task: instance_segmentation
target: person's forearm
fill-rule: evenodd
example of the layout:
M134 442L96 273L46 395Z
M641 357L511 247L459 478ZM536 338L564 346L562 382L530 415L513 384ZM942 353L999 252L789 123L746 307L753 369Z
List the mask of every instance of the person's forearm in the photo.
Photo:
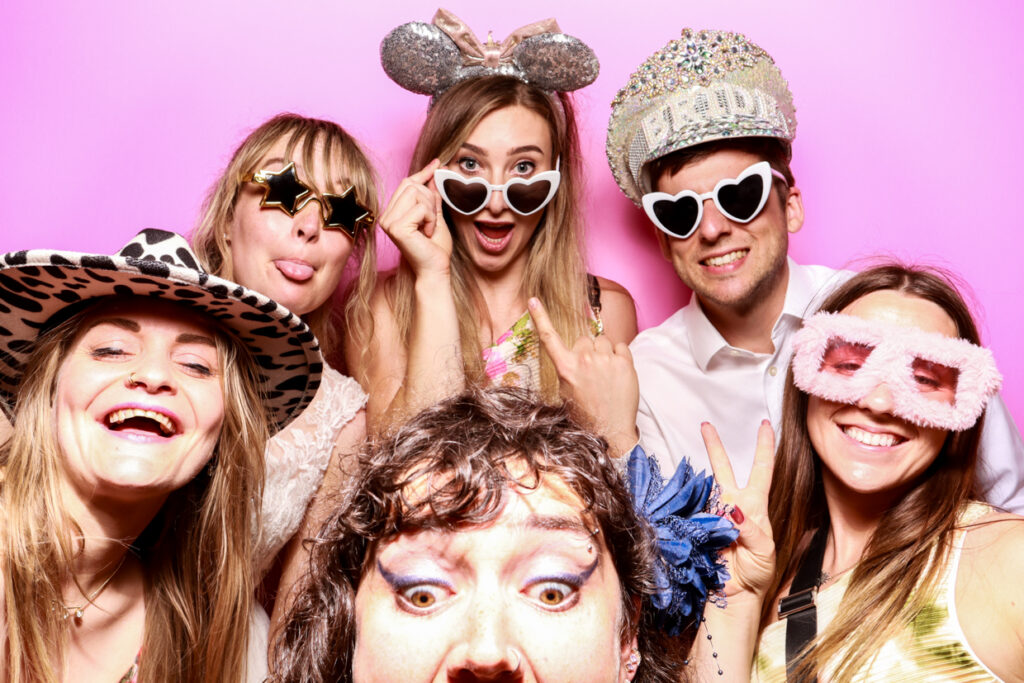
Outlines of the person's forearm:
M449 274L418 275L415 285L415 299L404 382L389 406L388 412L389 418L408 417L437 402L464 391L466 382L457 314Z
M720 608L710 602L705 607L705 622L700 626L690 657L690 671L696 681L749 681L756 649L761 606L761 600L754 596L745 594L731 597L725 608Z

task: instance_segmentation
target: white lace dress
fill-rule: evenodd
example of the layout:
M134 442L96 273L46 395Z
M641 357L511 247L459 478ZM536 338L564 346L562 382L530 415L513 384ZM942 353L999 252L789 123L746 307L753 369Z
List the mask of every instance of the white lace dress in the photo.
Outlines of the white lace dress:
M335 443L341 430L366 403L367 396L356 381L325 365L321 384L309 407L283 430L270 439L266 448L266 475L260 521L262 532L254 552L254 558L260 577L266 572L277 555L298 529L310 501L322 482Z
M297 531L310 501L322 482L335 443L342 429L366 403L367 396L356 381L325 365L320 386L308 408L283 430L270 439L266 448L266 475L260 519L262 530L254 554L259 578L264 575L279 552ZM248 681L262 681L266 673L266 656L268 616L258 604L251 619Z

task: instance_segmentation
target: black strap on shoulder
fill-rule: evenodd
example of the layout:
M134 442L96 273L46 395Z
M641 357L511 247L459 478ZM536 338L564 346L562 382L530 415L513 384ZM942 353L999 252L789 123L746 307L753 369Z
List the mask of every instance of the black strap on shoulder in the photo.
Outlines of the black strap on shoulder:
M601 312L601 294L600 283L595 275L588 273L587 275L589 290L589 300L590 306L595 313L596 314Z
M780 600L778 608L779 620L786 619L786 645L787 681L798 681L795 672L796 667L799 663L798 654L817 636L817 625L815 600L820 583L820 579L828 533L829 525L826 520L816 532L795 575L788 595ZM816 676L799 681L800 683L816 683Z

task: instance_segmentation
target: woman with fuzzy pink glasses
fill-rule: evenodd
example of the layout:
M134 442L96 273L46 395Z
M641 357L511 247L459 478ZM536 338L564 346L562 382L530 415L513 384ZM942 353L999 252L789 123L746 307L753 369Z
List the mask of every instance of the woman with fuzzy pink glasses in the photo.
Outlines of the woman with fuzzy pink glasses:
M968 308L947 277L929 270L887 264L858 274L834 292L798 334L784 406L782 435L773 467L771 429L762 426L753 474L746 489L736 488L727 457L712 426L702 427L713 465L741 534L731 553L728 608L705 612L720 655L713 661L698 649L694 666L747 672L757 681L812 680L1024 680L1024 586L1017 580L1024 565L1024 519L983 505L977 486L977 450L985 406L1002 381L990 352L979 346L979 335Z

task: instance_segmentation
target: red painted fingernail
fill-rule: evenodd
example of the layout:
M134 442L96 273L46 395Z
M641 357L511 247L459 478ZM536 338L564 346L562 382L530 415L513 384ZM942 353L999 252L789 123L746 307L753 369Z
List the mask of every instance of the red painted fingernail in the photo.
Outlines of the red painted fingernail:
M745 517L742 512L738 505L734 505L732 511L730 515L735 523L738 525L744 523Z
M701 427L706 426L710 424L708 421L705 421L701 422Z
M762 421L762 425L770 425L770 420L766 419L763 419Z

